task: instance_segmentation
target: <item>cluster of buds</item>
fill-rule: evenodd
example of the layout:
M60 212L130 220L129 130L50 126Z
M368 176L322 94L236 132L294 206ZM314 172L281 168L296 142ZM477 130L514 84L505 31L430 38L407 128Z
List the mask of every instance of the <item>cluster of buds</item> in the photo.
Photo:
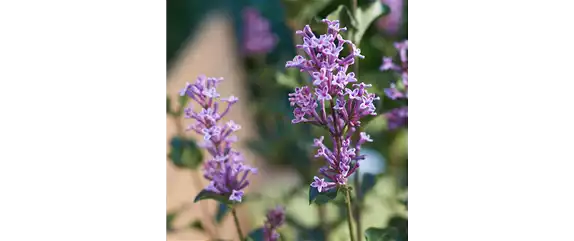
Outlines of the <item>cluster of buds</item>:
M222 122L222 118L228 113L230 109L238 100L236 97L221 98L216 88L219 82L223 80L222 78L210 78L203 76L199 76L193 84L187 83L185 87L180 92L180 96L187 96L192 100L189 105L184 111L185 118L196 120L186 130L192 130L203 136L203 141L200 146L206 149L212 158L204 164L204 177L210 181L206 190L222 195L229 196L229 200L241 202L243 194L242 190L250 184L247 179L248 173L257 173L256 169L244 164L244 160L240 152L233 149L231 145L237 141L237 136L232 134L242 128L232 120L224 124ZM193 110L192 105L194 103L202 108L199 112ZM227 103L225 108L222 112L220 106L223 102Z
M244 27L243 37L244 42L243 47L245 54L249 55L264 54L271 52L274 48L277 43L278 39L276 35L272 33L270 24L268 20L261 16L261 15L257 9L248 7L244 9L243 13Z
M267 220L266 220L264 225L263 230L264 241L276 241L278 240L280 236L278 232L277 233L277 228L281 226L285 221L285 210L282 206L278 206L274 209L272 209L268 211L266 216Z
M393 44L398 51L400 58L400 64L395 64L392 58L388 57L383 57L383 63L380 68L380 70L385 71L389 70L397 72L401 76L401 80L396 83L391 83L391 87L384 90L386 96L393 100L404 99L408 99L408 59L407 55L408 47L408 40L407 40ZM395 129L408 124L408 107L407 106L394 109L384 115L387 117L389 129Z
M380 98L366 90L370 85L360 82L356 78L355 73L351 72L347 73L349 66L354 64L355 58L364 58L357 47L350 40L346 40L339 34L347 28L340 28L338 19L333 21L325 19L328 29L326 34L316 36L308 25L302 30L297 31L296 34L302 37L303 44L296 46L304 51L308 58L298 55L286 63L286 68L298 68L302 72L307 72L313 79L312 86L304 86L300 88L296 88L294 93L289 94L290 105L295 107L293 123L307 123L324 127L329 131L332 142L332 149L323 144L324 136L314 140L315 145L318 149L316 157L323 157L328 164L320 169L320 173L329 180L315 176L311 186L316 187L320 193L341 185L346 185L347 179L359 167L359 161L365 158L356 153L362 144L368 141L372 141L366 133L360 133L360 140L353 146L351 138L361 124L360 119L370 115L376 115L374 101ZM350 53L345 56L340 56L346 44L350 49ZM352 83L349 89L348 83Z

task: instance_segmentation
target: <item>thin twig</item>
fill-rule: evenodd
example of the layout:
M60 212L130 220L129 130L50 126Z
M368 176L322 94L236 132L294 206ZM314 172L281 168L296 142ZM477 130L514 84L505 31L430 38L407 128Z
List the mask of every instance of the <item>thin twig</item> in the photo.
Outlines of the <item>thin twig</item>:
M243 233L240 226L238 217L236 211L235 207L232 208L232 213L234 218L235 226L237 230L237 232L239 236L239 240L242 241L244 238Z
M355 241L355 237L353 234L352 220L353 220L351 199L350 196L350 190L347 188L349 187L343 187L345 188L344 191L346 194L347 213L348 221L349 234L351 239L351 241Z

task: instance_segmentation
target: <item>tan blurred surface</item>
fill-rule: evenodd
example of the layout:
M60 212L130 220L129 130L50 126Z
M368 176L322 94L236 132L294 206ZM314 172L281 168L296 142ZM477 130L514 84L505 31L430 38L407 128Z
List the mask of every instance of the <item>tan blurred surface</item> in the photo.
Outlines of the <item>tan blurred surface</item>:
M244 74L241 69L239 60L235 50L234 39L234 34L226 18L213 16L210 20L206 21L199 34L182 49L178 59L169 73L167 81L167 92L172 99L177 98L178 91L184 86L187 81L192 82L200 74L216 77L225 77L218 91L222 96L235 95L241 100L234 107L226 119L232 119L243 127L237 134L239 138L236 148L243 152L248 163L253 164L255 159L253 154L246 151L241 142L253 132L252 122L245 101L245 95L242 81ZM209 220L214 215L216 208L216 203L210 200L197 203L192 203L196 194L206 185L199 172L193 173L187 170L180 170L167 162L167 211L176 209L184 205L188 205L185 210L174 222L175 228L183 228L195 219L201 218L206 229L218 234L217 238L238 240L233 220L231 215L227 215L216 231ZM167 235L167 240L207 240L208 236L188 229L184 232L179 232ZM169 152L169 139L178 132L174 120L168 116L167 123L167 135L166 144ZM247 233L251 227L244 208L240 208L238 212L241 219L243 232ZM198 138L195 133L188 132L184 134ZM184 128L192 122L189 120L184 120ZM195 181L201 180L202 182L199 186Z

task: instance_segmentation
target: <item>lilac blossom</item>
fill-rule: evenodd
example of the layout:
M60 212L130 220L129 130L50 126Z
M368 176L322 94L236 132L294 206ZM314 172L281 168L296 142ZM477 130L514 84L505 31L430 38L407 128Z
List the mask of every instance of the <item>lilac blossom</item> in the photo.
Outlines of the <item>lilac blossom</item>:
M250 55L261 54L265 54L271 52L277 43L278 39L276 35L271 32L270 24L268 20L261 16L260 12L254 8L248 7L244 9L243 14L244 25L243 40L244 40L243 47L245 54Z
M387 113L385 113L385 117L387 118L388 126L389 129L396 129L400 127L405 126L408 124L408 110L406 105L405 107L401 107L393 109Z
M389 34L393 35L397 34L400 28L403 17L403 7L404 5L403 0L381 0L381 2L389 7L390 13L386 15L381 17L377 22L377 26L379 30L384 31Z
M207 150L211 157L204 165L204 177L211 182L205 190L223 195L228 196L231 201L241 202L244 193L242 190L250 184L247 179L248 173L257 173L256 169L244 164L244 160L240 152L233 149L231 145L237 141L237 137L232 134L242 128L232 120L225 123L222 120L237 101L236 97L232 96L225 98L221 98L216 88L219 82L223 80L222 78L210 78L203 76L199 76L193 84L187 83L184 89L180 91L180 96L187 96L192 100L190 104L184 111L184 115L186 119L193 119L196 121L186 129L191 130L203 136L204 141L199 145ZM194 111L191 106L193 104L197 105L202 109L199 111ZM226 108L220 107L226 102Z
M324 127L329 131L333 147L328 147L323 143L324 137L322 136L314 141L314 146L318 148L315 157L322 158L327 162L319 171L323 178L315 176L311 186L316 188L320 192L325 192L331 189L347 183L347 179L359 166L359 161L365 158L357 153L361 145L367 141L373 141L364 133L360 133L361 139L356 143L352 144L352 137L361 124L360 119L370 115L376 115L374 101L380 98L368 92L369 85L358 81L354 72L347 73L349 66L353 65L356 57L364 58L357 47L351 41L343 39L339 32L346 31L346 27L341 27L338 20L331 21L326 19L322 21L328 25L327 34L316 36L308 25L295 33L303 38L303 43L296 48L303 50L307 58L300 55L295 56L293 60L286 63L286 68L298 68L302 72L308 73L312 78L312 85L296 88L294 93L289 94L290 105L295 107L293 123L308 123ZM350 54L345 56L340 55L345 46L350 48Z
M407 54L408 48L408 41L406 41L394 43L394 47L399 51L400 64L393 63L393 59L389 57L383 57L383 62L380 68L383 71L391 70L397 73L401 76L401 83L391 83L390 88L386 88L384 91L386 96L393 100L404 99L408 99L408 58ZM391 110L389 113L385 113L388 123L389 129L394 129L408 125L408 107L406 106Z
M267 218L264 225L263 230L264 241L276 241L278 240L280 236L278 232L277 233L277 228L282 225L285 221L285 210L282 206L277 206L277 207L268 211L266 216Z

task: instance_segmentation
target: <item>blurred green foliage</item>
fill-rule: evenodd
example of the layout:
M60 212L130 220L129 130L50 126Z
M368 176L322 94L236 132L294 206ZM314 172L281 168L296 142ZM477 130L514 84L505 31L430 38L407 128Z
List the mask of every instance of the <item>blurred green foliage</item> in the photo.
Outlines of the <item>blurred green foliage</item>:
M396 229L391 227L392 228L368 228L365 232L365 236L367 240L368 241L395 241L397 240L398 232Z
M183 137L173 137L170 143L171 149L169 154L169 158L175 166L181 168L185 168L196 169L200 166L203 161L203 157L202 153L197 146L194 140L182 138Z

